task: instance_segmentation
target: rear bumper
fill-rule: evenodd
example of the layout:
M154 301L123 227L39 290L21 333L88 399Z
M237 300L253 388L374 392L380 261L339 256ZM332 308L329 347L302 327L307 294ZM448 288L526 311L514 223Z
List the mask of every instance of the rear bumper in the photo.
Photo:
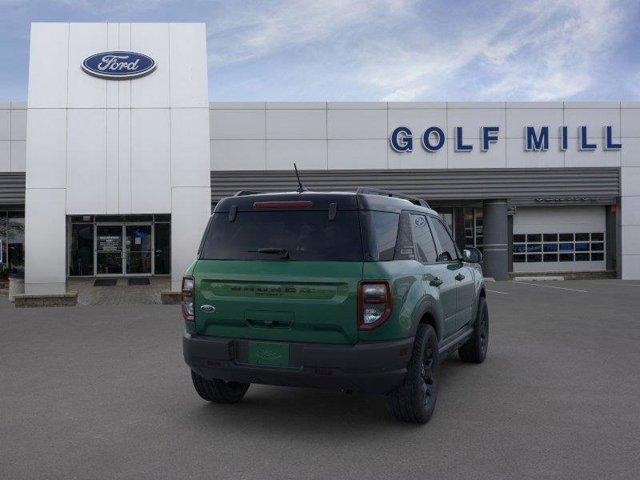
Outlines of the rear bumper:
M351 390L360 392L384 394L399 386L403 381L412 349L413 337L396 341L359 343L355 345L343 345L300 343L289 343L289 367L260 366L247 364L249 340L193 335L185 331L183 339L183 351L185 362L197 373L205 378L239 382L286 386L314 387Z

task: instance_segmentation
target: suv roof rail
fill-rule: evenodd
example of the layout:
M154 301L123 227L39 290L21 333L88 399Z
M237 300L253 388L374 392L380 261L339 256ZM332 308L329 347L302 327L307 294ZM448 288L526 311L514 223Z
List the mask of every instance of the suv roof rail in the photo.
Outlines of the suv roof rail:
M233 196L238 197L236 196L241 196L258 194L263 193L263 192L247 190L239 190L241 191L237 191Z
M368 187L358 187L355 194L369 194L385 196L398 198L410 201L412 203L423 207L430 208L429 204L425 200L415 197L401 194L381 189L374 188Z

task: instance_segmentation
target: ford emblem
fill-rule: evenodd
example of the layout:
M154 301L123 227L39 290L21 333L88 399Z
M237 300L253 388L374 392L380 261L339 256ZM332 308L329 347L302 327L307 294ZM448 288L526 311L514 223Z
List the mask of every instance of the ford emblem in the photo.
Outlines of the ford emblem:
M140 77L151 73L156 67L156 62L150 57L146 55L134 52L122 51L112 51L94 54L88 57L82 62L82 68L86 73L100 78L109 79L131 79Z

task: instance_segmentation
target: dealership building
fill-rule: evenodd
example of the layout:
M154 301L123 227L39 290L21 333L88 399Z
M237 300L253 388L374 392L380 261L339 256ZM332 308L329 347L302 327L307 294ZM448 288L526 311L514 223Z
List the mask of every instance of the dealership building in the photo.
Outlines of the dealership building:
M69 277L170 276L173 290L178 290L183 271L195 257L202 231L217 200L241 190L264 191L292 190L297 186L292 166L295 161L308 188L315 190L347 190L364 185L423 198L446 219L460 247L475 246L484 250L486 275L502 280L516 274L581 273L640 280L640 102L210 102L205 24L163 23L35 23L31 25L28 101L0 101L0 262L13 272L24 272L27 294L65 293Z

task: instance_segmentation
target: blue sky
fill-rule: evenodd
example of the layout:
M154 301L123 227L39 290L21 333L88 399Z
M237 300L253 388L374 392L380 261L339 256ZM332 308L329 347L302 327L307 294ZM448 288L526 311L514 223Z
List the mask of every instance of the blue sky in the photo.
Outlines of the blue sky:
M134 2L77 0L40 1L0 0L0 99L26 100L28 65L29 22L36 21L201 21L207 23L210 97L214 101L292 101L323 100L346 101L388 100L404 101L485 100L640 100L640 2L636 0L493 1L331 0L305 1L195 1L139 0Z

